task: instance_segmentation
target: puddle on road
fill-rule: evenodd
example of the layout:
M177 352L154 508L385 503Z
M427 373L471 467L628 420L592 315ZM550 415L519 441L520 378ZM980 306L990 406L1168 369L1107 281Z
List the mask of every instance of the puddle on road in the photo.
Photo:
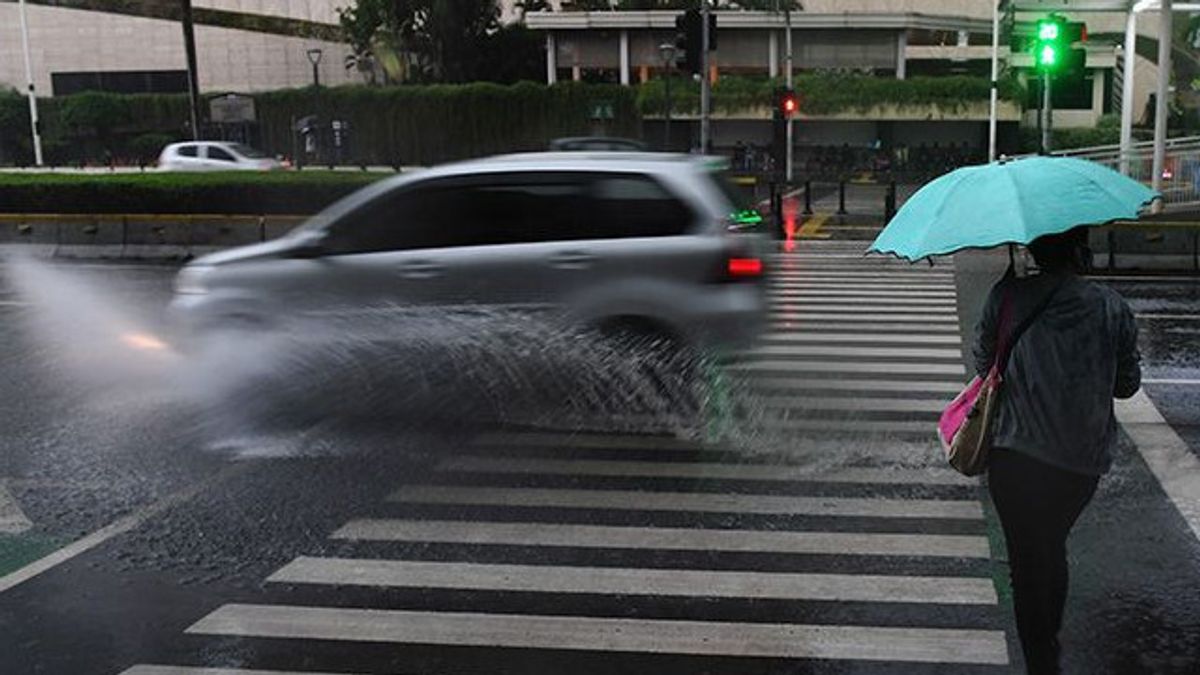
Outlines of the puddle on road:
M748 382L719 367L714 358L684 356L661 345L632 349L594 335L561 329L523 314L476 310L460 312L389 307L312 321L295 320L270 330L217 332L180 349L161 331L161 307L135 305L117 286L93 271L72 270L19 258L8 267L13 286L30 305L21 312L28 335L48 372L110 426L132 428L168 414L179 420L171 439L241 456L286 456L343 453L349 430L442 430L453 436L474 427L505 426L618 433L663 433L710 443L745 453L808 463L815 469L880 460L919 467L938 461L926 444L906 444L883 436L871 441L802 438L772 423L804 417L805 411L768 409Z

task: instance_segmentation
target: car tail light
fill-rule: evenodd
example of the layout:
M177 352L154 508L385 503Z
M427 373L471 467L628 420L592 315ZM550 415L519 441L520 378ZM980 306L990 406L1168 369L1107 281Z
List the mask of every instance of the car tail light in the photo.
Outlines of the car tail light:
M727 261L727 274L732 279L753 279L761 277L763 273L763 264L761 259L750 257L730 257Z

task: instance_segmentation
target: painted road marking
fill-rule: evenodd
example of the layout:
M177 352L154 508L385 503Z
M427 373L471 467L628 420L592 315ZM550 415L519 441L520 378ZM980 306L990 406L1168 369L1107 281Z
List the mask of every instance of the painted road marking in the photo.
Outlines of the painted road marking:
M868 332L886 335L951 334L958 338L960 331L959 326L956 322L942 321L935 323L909 323L898 321L879 322L875 321L860 321L856 316L854 322L822 321L806 322L801 324L803 330L810 331L815 334L824 331L847 331ZM796 320L774 321L773 326L786 328L798 324ZM784 334L792 334L791 330Z
M1157 379L1151 378L1149 379L1142 379L1142 384L1161 385L1200 385L1200 379Z
M768 416L762 421L763 425L773 429L788 430L800 432L828 432L845 435L856 436L870 435L875 436L921 435L935 440L935 427L932 421L893 420L831 419L815 419L805 415L790 419L785 416L779 419L774 419Z
M690 492L663 492L632 490L597 490L464 486L406 485L388 497L389 501L410 503L591 509L700 512L770 515L799 515L845 517L926 518L983 520L983 512L979 501L964 500L816 497Z
M737 371L768 372L777 374L806 372L811 373L844 373L890 375L911 375L960 377L966 375L966 368L960 363L941 363L861 362L797 361L752 361L734 364L728 368Z
M0 534L17 534L32 528L32 523L24 513L16 499L6 485L4 481L0 479Z
M947 557L986 559L991 555L986 536L757 530L606 526L532 522L449 521L384 519L360 519L351 521L330 535L336 539L380 541L410 541L481 545L543 546L614 549L680 550L835 555Z
M1146 320L1159 320L1182 321L1193 321L1200 320L1200 314L1166 314L1144 313L1135 314L1135 318Z
M302 671L254 670L249 669L231 668L187 667L144 664L135 666L124 671L119 675L355 675L351 673L333 673L309 671Z
M33 305L33 303L22 301L0 300L0 307L28 307Z
M896 467L877 468L853 467L830 469L815 469L809 466L778 464L738 464L703 462L667 462L522 458L475 456L448 458L439 464L439 470L463 472L513 474L578 475L655 478L714 479L763 481L941 485L976 485L977 481L950 470L941 468L915 469Z
M821 228L826 222L830 216L827 214L819 213L810 215L806 217L800 216L801 225L796 234L796 238L829 238L829 234L820 232Z
M912 358L961 360L962 356L961 349L948 349L901 347L866 347L830 345L824 346L772 344L759 347L743 354L755 356L818 356L868 358Z
M565 448L674 450L694 451L706 449L697 441L661 435L612 435L604 434L536 432L491 432L478 435L471 439L470 444L476 446L525 446Z
M755 657L868 660L890 662L1008 664L1008 645L1003 631L788 624L760 624L706 621L662 620L332 608L230 604L221 607L189 628L187 633L253 637L514 648Z
M801 392L826 390L831 391L880 392L931 393L944 394L957 394L963 389L964 383L958 381L886 380L862 379L812 379L788 377L787 382L796 386L783 386L778 382L773 382L768 386L759 387L759 389L776 393L792 391ZM782 377L788 374L777 374Z
M961 338L957 335L922 335L906 334L876 335L856 333L814 332L795 331L783 333L770 333L760 337L760 342L780 344L801 343L851 343L920 344L961 345Z
M1117 400L1115 406L1118 419L1137 447L1139 452L1171 501L1197 538L1200 539L1200 461L1163 417L1144 391L1140 391L1129 400Z
M835 307L852 307L858 305L873 305L899 309L911 305L915 311L921 308L937 309L942 308L954 308L958 305L953 297L939 298L917 298L907 295L903 297L885 298L874 294L849 296L828 296L824 294L818 294L806 293L791 295L776 293L772 296L771 305L778 306L813 304L827 305Z
M819 410L856 412L869 411L910 412L934 412L939 413L947 406L947 402L939 400L894 398L834 397L762 397L758 401L769 407L785 407L798 410Z
M877 288L853 286L833 285L802 284L785 286L780 285L773 289L772 296L781 298L804 297L832 297L910 299L938 298L955 299L957 294L954 290L931 289L927 290L914 287L900 288L881 285Z
M0 578L0 594L34 577L100 545L114 537L137 528L150 519L210 488L248 469L252 463L232 464L212 476L172 494L151 504L53 552L46 556Z
M895 318L898 314L902 318L913 320L903 315L914 315L922 317L952 318L957 316L955 303L931 303L924 306L902 306L886 304L877 304L865 305L845 302L841 299L831 299L830 303L815 302L807 298L803 303L788 301L771 302L770 311L774 313L797 312L830 312L864 314L874 317Z
M404 587L522 592L722 598L771 599L805 601L954 604L963 605L994 605L998 601L991 578L891 576L827 574L771 573L747 571L706 571L683 569L658 569L527 565L300 557L268 577L267 582L384 587Z

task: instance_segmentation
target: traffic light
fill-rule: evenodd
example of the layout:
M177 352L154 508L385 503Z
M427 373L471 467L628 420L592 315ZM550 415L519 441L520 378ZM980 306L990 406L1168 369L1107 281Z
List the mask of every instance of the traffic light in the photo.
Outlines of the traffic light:
M1086 51L1082 48L1077 48L1073 45L1087 41L1086 24L1079 22L1069 22L1060 15L1052 14L1036 21L1033 38L1033 48L1034 66L1038 71L1054 75L1077 75L1082 74L1086 59Z
M776 100L776 109L783 118L790 118L799 112L800 102L798 97L795 91L785 88L777 89Z
M679 56L679 66L685 71L696 74L702 70L702 20L699 10L691 9L676 17L676 34L675 43Z

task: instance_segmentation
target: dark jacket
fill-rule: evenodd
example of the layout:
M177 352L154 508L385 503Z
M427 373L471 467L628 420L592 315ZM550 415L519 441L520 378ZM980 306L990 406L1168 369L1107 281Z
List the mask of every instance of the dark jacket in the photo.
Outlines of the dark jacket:
M1004 374L1003 397L996 422L993 445L1021 452L1068 471L1100 476L1110 468L1117 434L1112 398L1129 398L1139 390L1141 378L1136 322L1128 304L1115 291L1066 271L1016 279L1010 272L991 290L978 330L974 353L976 372L984 375L990 368L997 346L997 331L1003 297L1010 293L1012 306L1009 332L1015 329L1051 292L1055 295L1015 344Z

